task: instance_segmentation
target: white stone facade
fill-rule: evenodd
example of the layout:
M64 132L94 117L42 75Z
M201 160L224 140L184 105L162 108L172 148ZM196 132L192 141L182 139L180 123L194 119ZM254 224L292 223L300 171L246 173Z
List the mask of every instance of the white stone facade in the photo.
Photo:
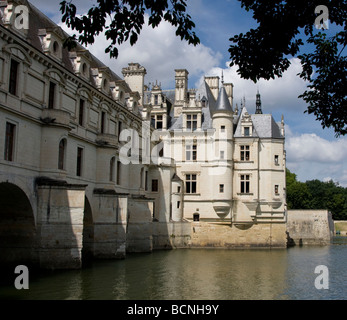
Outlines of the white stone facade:
M257 231L274 223L285 226L285 176L284 123L276 124L270 114L248 114L245 105L239 112L233 108L233 84L220 85L218 77L208 77L200 89L188 90L188 70L176 70L176 84L174 90L162 90L158 82L150 89L144 85L146 69L137 63L131 63L122 70L124 80L79 45L69 52L63 45L66 34L27 1L12 0L2 3L0 31L0 166L0 205L4 211L0 223L0 236L3 240L1 260L14 261L30 248L28 258L46 267L80 267L82 253L96 257L123 257L126 251L150 251L157 248L192 246L192 220L225 222L249 233L252 225L257 225ZM17 28L13 12L19 4L28 8L28 28ZM279 243L283 244L284 231L279 237Z

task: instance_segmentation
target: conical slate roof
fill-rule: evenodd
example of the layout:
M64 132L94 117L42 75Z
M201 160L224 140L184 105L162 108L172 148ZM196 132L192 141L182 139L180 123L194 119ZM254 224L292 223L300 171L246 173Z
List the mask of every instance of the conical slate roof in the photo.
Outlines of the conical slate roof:
M232 108L230 103L225 89L223 85L220 89L218 98L216 104L215 109L214 107L213 113L220 112L232 112Z

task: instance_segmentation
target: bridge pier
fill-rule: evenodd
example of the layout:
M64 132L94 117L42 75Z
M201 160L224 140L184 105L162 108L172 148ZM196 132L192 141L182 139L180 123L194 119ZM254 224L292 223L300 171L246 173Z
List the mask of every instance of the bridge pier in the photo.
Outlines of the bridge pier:
M106 189L94 189L93 195L94 213L93 217L94 221L94 244L93 257L99 259L113 259L115 258L120 259L125 258L126 252L126 234L127 222L128 200L128 194L115 193L115 191Z
M68 184L65 182L46 179L37 179L37 193L38 203L37 222L38 252L40 268L53 269L69 269L80 268L82 264L83 223L85 200L85 191L86 185Z

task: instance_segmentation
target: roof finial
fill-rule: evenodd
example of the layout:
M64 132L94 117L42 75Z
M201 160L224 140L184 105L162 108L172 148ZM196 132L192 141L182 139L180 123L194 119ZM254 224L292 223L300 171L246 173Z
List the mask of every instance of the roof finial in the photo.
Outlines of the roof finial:
M262 114L261 101L259 90L258 89L256 96L256 112L254 113L258 114Z
M224 85L224 77L223 70L222 68L222 72L221 81L222 85Z

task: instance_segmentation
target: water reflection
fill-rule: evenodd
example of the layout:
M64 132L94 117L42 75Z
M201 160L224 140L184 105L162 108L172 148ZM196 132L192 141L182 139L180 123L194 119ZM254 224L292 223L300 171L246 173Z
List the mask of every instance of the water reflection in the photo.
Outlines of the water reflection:
M23 299L123 299L150 300L158 299L175 300L201 300L272 299L346 299L346 278L343 274L347 261L347 245L333 245L324 247L306 247L281 250L221 250L201 249L162 251L155 252L151 254L136 254L128 255L127 259L114 261L97 261L85 269L60 272L50 272L30 277L30 290L16 290L11 286L0 288L0 298ZM330 286L329 290L317 290L314 285L314 281L317 276L314 272L316 266L321 264L329 266Z

